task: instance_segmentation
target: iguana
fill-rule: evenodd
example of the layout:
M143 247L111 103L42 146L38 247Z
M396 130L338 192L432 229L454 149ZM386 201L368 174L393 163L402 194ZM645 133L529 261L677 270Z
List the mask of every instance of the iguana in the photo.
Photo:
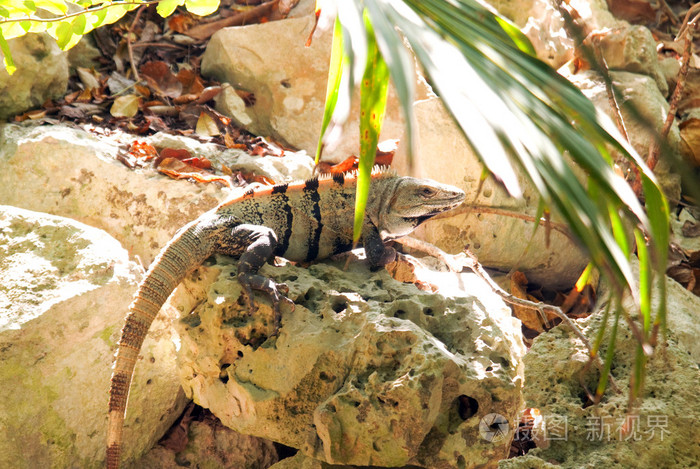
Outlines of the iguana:
M348 173L323 176L302 182L250 189L241 195L226 201L182 228L157 256L139 286L129 310L119 343L110 388L108 440L106 463L108 469L118 469L127 400L134 367L143 342L153 320L171 293L186 275L215 252L238 257L238 277L249 311L255 312L253 289L269 294L273 306L277 328L280 322L280 306L282 302L294 305L285 295L288 291L286 287L258 274L257 270L275 255L294 261L312 261L350 250L353 246L353 223L357 175ZM421 223L437 214L455 207L464 200L465 194L457 188L428 180L397 176L393 171L377 168L373 172L361 238L369 263L377 268L394 260L395 251L383 243L408 234Z

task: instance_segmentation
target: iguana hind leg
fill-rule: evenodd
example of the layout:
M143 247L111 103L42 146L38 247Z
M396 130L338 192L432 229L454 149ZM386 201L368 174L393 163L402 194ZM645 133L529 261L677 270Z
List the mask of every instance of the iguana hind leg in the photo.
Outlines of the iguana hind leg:
M231 233L231 239L238 240L245 240L247 244L244 251L240 252L240 242L230 246L225 243L217 247L217 251L227 254L240 255L238 267L238 280L241 285L246 303L251 314L258 310L255 306L253 290L263 291L269 295L272 302L275 316L275 334L279 328L281 320L280 306L283 301L294 308L294 302L287 298L288 288L286 284L278 284L268 278L258 274L258 270L272 257L277 243L277 238L273 230L263 226L246 224L242 224L235 227Z

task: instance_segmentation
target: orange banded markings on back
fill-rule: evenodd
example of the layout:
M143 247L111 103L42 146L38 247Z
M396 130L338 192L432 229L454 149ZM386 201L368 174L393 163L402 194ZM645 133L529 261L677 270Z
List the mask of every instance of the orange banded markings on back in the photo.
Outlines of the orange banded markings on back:
M232 205L247 199L261 197L279 193L299 191L306 189L310 184L320 190L330 189L333 186L347 186L355 184L357 179L358 174L356 170L345 173L325 173L305 181L296 181L285 184L279 184L272 186L265 186L247 189L244 193L222 203L219 208ZM396 173L391 168L377 166L372 169L371 178L396 177Z

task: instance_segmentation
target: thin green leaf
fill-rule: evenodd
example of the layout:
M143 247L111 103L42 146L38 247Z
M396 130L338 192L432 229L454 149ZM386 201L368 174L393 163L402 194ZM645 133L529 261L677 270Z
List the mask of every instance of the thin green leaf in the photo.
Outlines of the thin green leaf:
M646 339L651 327L651 300L652 276L654 271L651 265L651 261L648 248L644 236L639 229L634 231L637 248L637 254L639 261L639 287L640 311L642 316L644 333Z
M318 164L324 147L323 139L336 107L340 85L341 78L343 71L343 38L342 29L339 18L336 17L332 42L331 53L325 103L324 112L319 140L315 157L315 163Z
M360 147L360 156L356 196L354 230L354 240L357 241L361 236L372 168L374 164L378 140L385 112L386 106L389 77L389 71L386 63L382 57L375 39L374 31L370 22L369 16L366 12L364 17L367 34L367 63L361 84Z
M517 47L523 52L537 58L537 54L529 39L525 36L519 28L503 17L495 16L496 20L503 30L510 38Z
M380 51L386 62L389 69L392 81L396 90L405 120L405 132L404 141L409 142L406 146L409 166L412 167L416 146L416 126L413 105L415 86L415 72L412 59L403 43L402 38L394 26L388 19L385 8L382 3L368 2L367 6L373 27L380 32L375 36Z
M11 52L8 44L6 40L3 36L0 30L0 50L3 55L3 64L5 69L10 76L16 71L16 67L13 61Z
M622 306L618 303L615 307L615 317L606 354L604 365L596 391L596 402L598 402L603 395L607 386L608 381L613 359L614 357L615 345L619 320Z
M598 352L602 343L607 326L610 311L613 303L610 300L606 305L600 323L600 327L596 333L596 337L592 345L591 350L591 358L595 358L598 354Z
M635 362L633 368L632 383L630 397L630 403L640 396L642 391L645 378L645 371L647 359L647 356L644 351L644 347L640 344L636 345Z

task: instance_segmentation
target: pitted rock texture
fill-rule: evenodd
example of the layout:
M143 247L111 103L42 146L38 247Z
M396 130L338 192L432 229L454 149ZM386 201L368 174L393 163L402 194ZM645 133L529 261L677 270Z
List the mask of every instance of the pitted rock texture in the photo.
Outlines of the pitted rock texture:
M351 262L348 271L341 271L343 263L312 265L307 269L291 266L262 268L263 274L290 286L290 296L297 304L293 312L285 308L280 333L273 337L273 314L266 298L257 296L258 311L252 315L241 305L241 288L235 280L235 262L219 255L216 264L200 268L175 292L171 302L186 314L180 322L182 346L179 358L182 383L186 393L202 406L210 409L224 424L240 432L270 439L298 449L303 454L331 464L390 466L414 465L433 468L493 467L508 451L508 443L494 444L479 438L479 421L486 413L497 412L512 421L520 408L522 342L519 322L513 319L505 305L470 274L461 275L466 288L459 294L431 294L393 280L385 270L371 274L362 262Z
M595 389L599 374L593 367L586 369L587 351L581 342L560 326L536 338L524 361L526 386L524 390L527 406L539 409L545 423L557 425L556 438L548 438L549 447L532 450L526 456L502 461L500 469L560 469L602 468L621 469L650 467L677 469L696 467L700 458L700 437L695 429L700 417L700 402L696 396L700 384L700 349L697 338L700 334L696 313L700 310L700 299L672 280L667 279L668 304L668 333L647 363L644 391L635 412L628 416L628 391L638 344L624 319L620 319L611 373L622 391L618 394L609 388L598 406L585 405L586 396L581 384L582 380L591 389ZM598 313L578 322L588 338L594 338L603 324L603 313ZM608 344L614 319L612 313L607 322L603 343ZM630 314L634 311L629 298L624 305ZM621 427L628 417L629 432L625 433ZM600 350L603 358L607 352L607 345Z
M135 289L138 271L118 242L102 231L65 218L4 206L0 206L0 333L0 467L103 468L107 423L107 396L111 366L124 315ZM170 325L173 309L164 312L155 322L144 344L131 391L132 402L127 417L124 446L127 459L150 448L181 412L185 399L176 381L174 337Z

